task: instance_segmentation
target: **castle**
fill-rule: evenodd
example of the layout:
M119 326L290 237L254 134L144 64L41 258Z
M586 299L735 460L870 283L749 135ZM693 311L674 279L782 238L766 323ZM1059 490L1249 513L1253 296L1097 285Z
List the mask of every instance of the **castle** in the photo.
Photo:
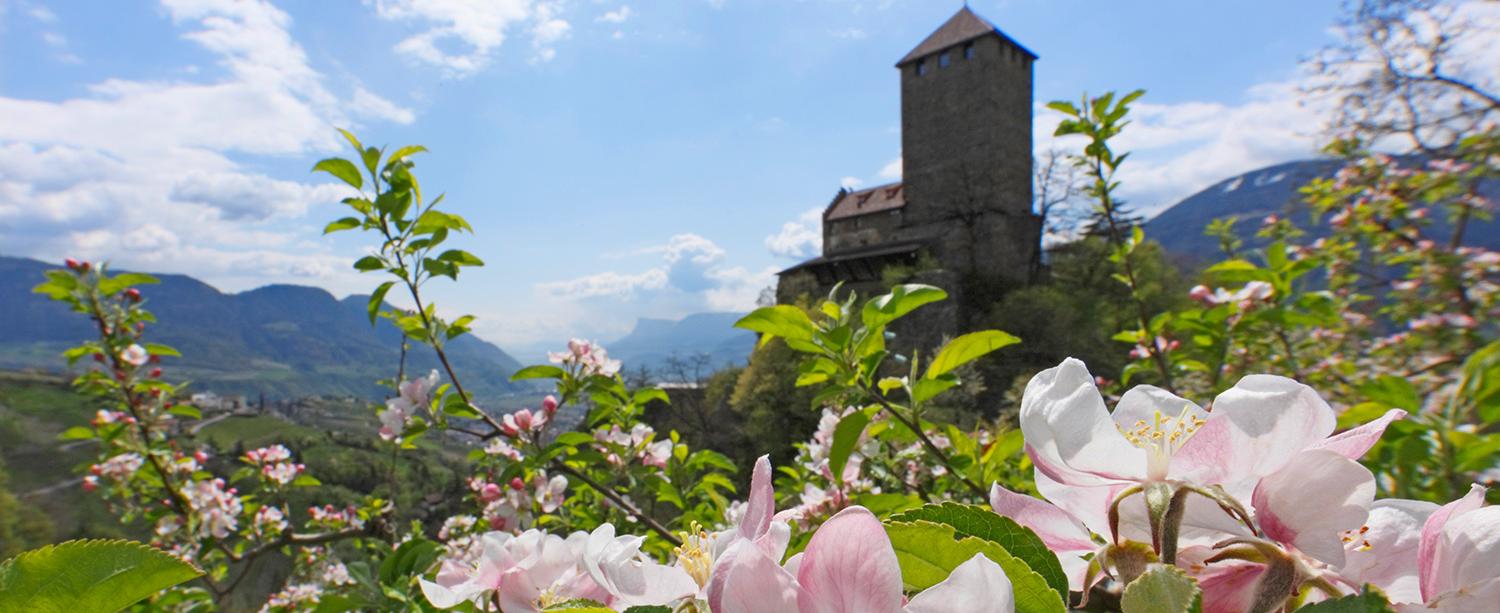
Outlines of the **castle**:
M949 291L951 300L927 311L915 328L922 330L917 346L930 347L983 314L983 308L1006 290L1029 282L1040 263L1041 218L1032 212L1032 68L1037 56L965 6L897 63L901 84L903 181L855 191L840 190L822 214L823 254L778 273L777 302L791 303L803 296L822 298L838 283L865 296L883 293L892 270L908 281L935 284Z

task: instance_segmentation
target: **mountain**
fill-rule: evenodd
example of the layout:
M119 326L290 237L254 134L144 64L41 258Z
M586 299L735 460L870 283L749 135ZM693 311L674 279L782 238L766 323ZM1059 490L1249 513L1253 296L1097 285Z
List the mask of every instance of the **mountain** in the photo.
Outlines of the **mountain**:
M1221 256L1217 239L1203 234L1209 223L1217 218L1233 216L1239 219L1236 229L1248 246L1255 247L1264 244L1252 238L1264 217L1271 214L1289 215L1314 238L1328 235L1326 224L1308 224L1309 213L1298 190L1316 178L1332 176L1343 164L1337 160L1304 160L1270 166L1224 180L1182 200L1150 220L1144 227L1147 236L1159 242L1171 253L1198 261L1211 261ZM1471 220L1465 231L1466 244L1500 250L1500 221L1479 222ZM1491 182L1483 185L1479 191L1493 201L1500 196L1500 183ZM1445 219L1434 219L1434 229L1441 233L1449 226ZM1403 164L1414 165L1419 161L1408 157Z
M755 333L733 327L734 322L743 317L744 313L700 313L687 316L678 321L643 318L638 320L633 330L625 337L605 345L611 357L622 360L628 370L643 367L658 371L671 357L688 358L702 354L708 355L710 367L717 368L729 364L745 364L756 341Z
M166 362L168 376L194 381L194 388L225 394L265 395L272 398L293 398L317 395L349 395L374 398L382 392L373 381L394 376L400 357L400 332L384 319L372 328L365 308L369 297L356 295L340 300L320 288L291 285L272 285L236 294L226 294L194 278L181 275L156 275L161 284L141 286L146 306L160 321L148 330L147 339L176 347L185 357ZM86 318L30 291L53 266L34 260L0 256L0 311L5 314L5 325L0 327L0 368L37 368L56 371L64 366L59 352L94 336ZM469 334L447 344L450 360L473 394L492 399L517 391L507 380L521 365L502 350ZM405 372L415 375L440 367L431 351L418 348L409 353Z

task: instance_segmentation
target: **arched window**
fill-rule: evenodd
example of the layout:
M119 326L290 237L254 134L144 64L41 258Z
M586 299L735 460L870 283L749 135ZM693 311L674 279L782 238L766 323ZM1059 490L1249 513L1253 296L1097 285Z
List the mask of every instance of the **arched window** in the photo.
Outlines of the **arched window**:
M964 59L969 60L974 59L976 51L975 46L973 42L969 42L964 45L963 50L963 55Z

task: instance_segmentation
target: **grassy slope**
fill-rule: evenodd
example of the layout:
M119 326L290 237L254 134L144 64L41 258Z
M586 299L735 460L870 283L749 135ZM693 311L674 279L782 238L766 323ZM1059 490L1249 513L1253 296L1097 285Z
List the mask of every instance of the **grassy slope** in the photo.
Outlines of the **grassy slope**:
M83 537L120 536L146 537L143 528L120 526L98 496L86 494L70 481L82 475L86 466L96 460L93 443L65 445L56 437L70 426L87 424L97 408L86 398L74 392L65 379L50 375L0 371L0 450L11 477L9 487L17 495L60 483L69 484L43 495L26 498L25 503L39 505L53 520L53 540ZM240 467L237 455L247 449L278 443L288 445L324 486L297 489L286 502L297 517L311 504L350 504L370 494L389 497L391 456L389 447L378 440L373 412L365 404L315 398L298 404L298 424L268 415L230 417L205 426L194 439L182 441L187 448L204 447L211 451L210 469L225 476ZM441 517L458 511L463 499L462 459L466 449L425 439L417 450L403 451L397 461L397 507L406 510L401 520Z

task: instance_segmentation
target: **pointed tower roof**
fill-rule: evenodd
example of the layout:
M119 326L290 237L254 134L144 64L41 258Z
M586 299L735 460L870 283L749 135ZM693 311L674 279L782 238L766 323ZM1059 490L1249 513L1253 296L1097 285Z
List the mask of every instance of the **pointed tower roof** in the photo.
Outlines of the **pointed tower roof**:
M898 67L941 50L990 34L997 35L1022 51L1035 60L1037 56L1000 30L997 26L975 13L966 5L950 18L897 63Z

